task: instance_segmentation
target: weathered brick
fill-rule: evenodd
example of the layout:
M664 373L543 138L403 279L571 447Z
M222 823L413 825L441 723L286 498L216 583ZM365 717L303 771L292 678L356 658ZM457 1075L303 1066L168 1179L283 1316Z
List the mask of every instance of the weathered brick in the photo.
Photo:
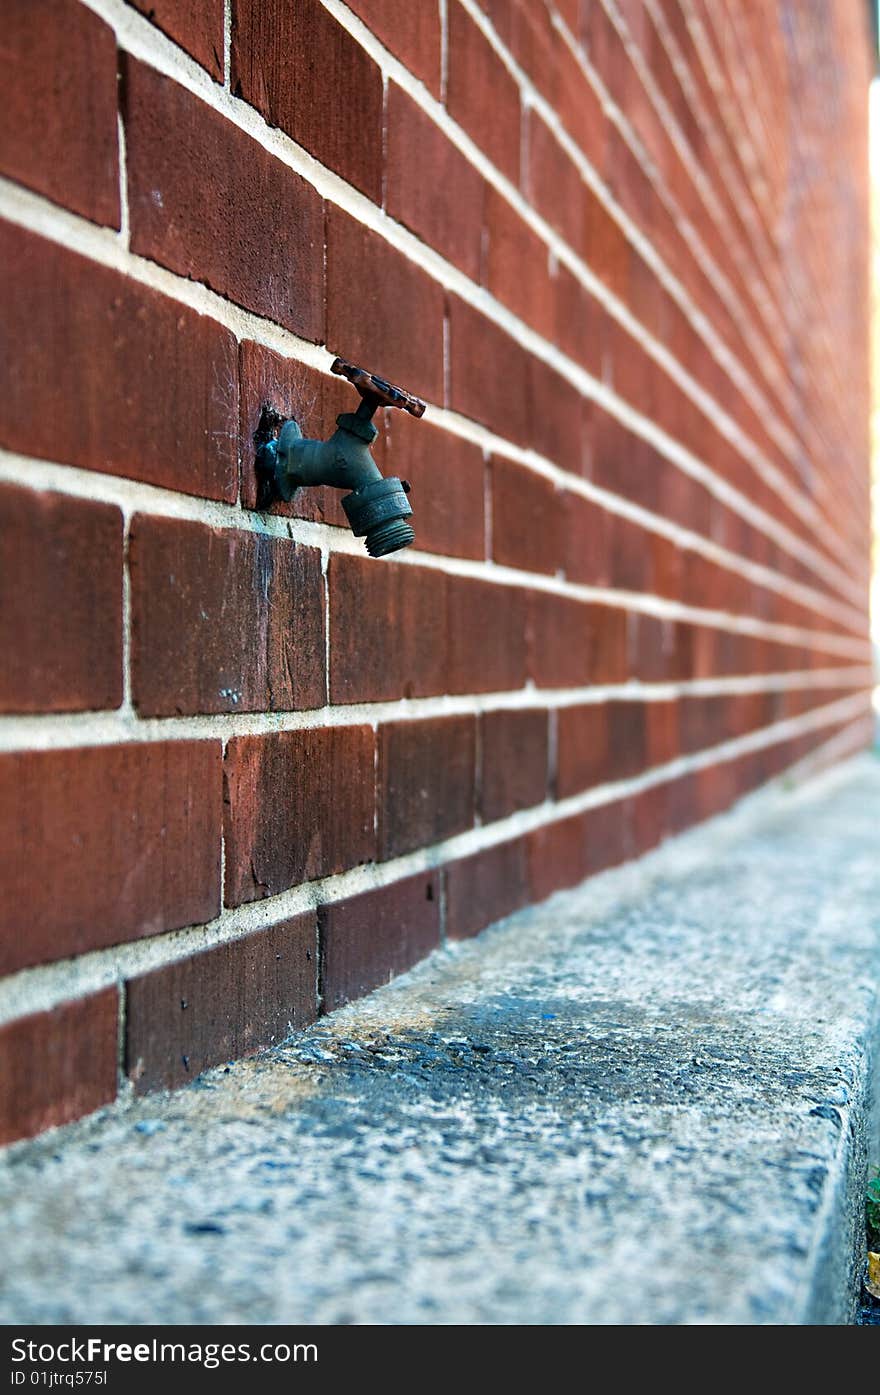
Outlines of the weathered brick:
M443 401L443 334L444 294L441 286L376 233L333 206L327 216L327 346L347 358L432 402Z
M625 798L591 808L584 817L587 869L585 875L592 875L623 862L633 855L632 820L632 800Z
M556 891L577 885L587 875L588 865L586 839L587 819L586 814L578 814L542 826L528 834L526 839L529 894L529 901L542 901Z
M221 742L179 741L5 754L0 761L0 884L5 889L0 911L0 973L211 920L220 907L221 785Z
M439 873L435 871L421 874L319 908L322 1011L331 1011L364 994L409 968L436 948L440 939L440 890Z
M492 547L494 560L505 565L554 575L564 562L567 527L567 518L564 497L552 481L534 471L499 457L493 457L490 468L492 499Z
M422 697L445 691L447 670L446 575L437 571L333 553L329 567L330 605L330 691L332 703L393 700L402 697Z
M545 337L552 337L556 310L549 267L549 252L546 244L496 188L489 186L485 196L483 281L492 295L528 325Z
M182 1085L209 1068L268 1047L310 1024L317 1015L317 930L314 912L306 912L289 920L202 951L187 958L134 977L126 983L125 1069L138 1094Z
M548 713L544 710L530 710L502 709L482 714L479 719L480 793L479 805L482 822L488 823L542 803L547 795L548 773Z
M526 185L528 195L537 212L565 239L576 255L583 253L586 224L587 190L579 170L548 125L535 111L530 110L528 120L528 169Z
M378 66L340 23L316 0L235 0L232 33L232 90L258 109L270 125L278 126L314 156L377 203L381 202L383 101L382 78Z
M185 49L217 80L222 82L224 77L224 0L130 0L134 5L176 43Z
M324 338L323 203L311 186L235 125L178 84L126 55L123 60L122 103L126 134L126 160L132 250L180 274L207 284L211 289L309 339L319 341Z
M0 1026L0 1078L5 1082L0 1110L0 1146L74 1120L114 1100L117 1089L118 1000L116 987L109 987L85 997L61 1003L54 1008L19 1018Z
M454 410L495 430L506 439L522 444L530 439L530 359L527 351L493 321L455 295L449 295L450 376L450 405Z
M554 326L553 339L561 351L583 367L595 377L601 379L603 371L603 327L607 314L583 284L565 265L560 263L557 267L552 285L554 301Z
M586 474L589 454L588 426L590 419L589 405L575 386L549 364L535 356L529 362L528 384L529 430L528 444L555 464L578 475Z
M584 686L590 682L594 663L594 639L590 607L577 600L545 592L535 591L529 594L529 675L539 688Z
M611 777L614 753L612 746L609 715L610 703L592 703L560 708L557 718L557 760L556 793L558 798L562 799L604 782Z
M487 188L482 176L431 118L396 83L389 84L386 133L386 209L390 216L404 225L475 281L480 277L482 229Z
M447 688L448 692L499 692L519 689L525 684L527 673L527 594L524 589L453 576L448 577L446 622L449 658Z
M389 412L383 435L388 472L408 480L412 487L410 503L414 511L413 523L417 548L443 554L480 560L485 556L486 538L485 515L485 463L482 449L477 444L397 410Z
M565 541L561 558L567 579L581 584L607 588L611 583L613 541L615 530L615 516L592 500L571 492L565 492L562 501L566 517Z
M637 792L629 801L630 810L629 814L633 856L640 857L658 845L666 836L668 817L667 809L668 799L668 786L664 783Z
M645 738L646 760L649 768L665 764L677 758L681 754L678 736L678 720L677 701L673 699L664 701L648 701L645 707Z
M42 494L7 484L0 487L0 647L0 712L72 711L117 707L122 700L122 592L123 532L121 511L114 506L50 493Z
M448 9L448 74L447 107L453 119L462 126L496 166L517 186L520 178L520 100L518 86L489 42L457 0L451 0ZM487 111L492 113L487 122Z
M208 528L197 522L137 515L132 520L130 538L133 700L142 715L163 716L204 712L277 711L321 707L326 700L325 665L324 587L319 550L260 533Z
M373 730L366 725L285 731L262 736L233 737L228 743L225 760L226 904L236 905L274 895L295 885L340 872L371 859L375 853L374 813L375 795Z
M468 857L448 863L444 870L446 894L446 931L449 938L458 939L473 936L490 924L519 910L529 899L526 850L526 840L522 838L493 846Z
M589 620L593 636L593 660L592 679L598 684L613 684L625 682L629 676L630 670L628 639L630 613L619 607L596 605L590 605L589 610Z
M475 719L471 716L385 723L378 728L378 854L381 861L435 843L471 828L474 821L475 783Z
M642 700L627 701L616 699L608 703L608 727L611 775L615 779L630 778L642 772L647 764L646 744L645 704Z
M193 494L234 501L237 490L237 372L235 338L217 323L156 292L24 230L0 222L0 278L6 333L16 352L0 356L0 393L6 406L0 424L0 442L9 449L76 466L121 475Z
M441 76L441 34L439 6L431 4L413 4L411 0L351 0L348 7L363 20L374 34L409 71L414 76L423 81L435 95L439 95Z
M117 120L116 39L109 25L76 0L7 0L3 10L4 119L0 126L0 172L92 221L120 227Z

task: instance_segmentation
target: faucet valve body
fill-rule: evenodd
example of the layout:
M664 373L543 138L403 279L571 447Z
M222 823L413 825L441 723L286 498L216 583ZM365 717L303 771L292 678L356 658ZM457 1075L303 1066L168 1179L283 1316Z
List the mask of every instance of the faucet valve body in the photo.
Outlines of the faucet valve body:
M396 477L383 477L372 457L370 448L378 433L370 418L379 406L395 406L419 418L426 408L423 401L342 359L335 359L331 370L349 378L363 397L356 413L342 413L336 419L337 429L327 441L305 439L294 418L282 423L276 437L277 413L271 426L262 425L256 436L257 452L256 465L260 483L260 503L265 507L275 499L289 500L298 488L325 485L348 490L341 502L355 537L364 537L368 554L377 558L412 544L416 535L408 519L413 515L407 496L410 486Z

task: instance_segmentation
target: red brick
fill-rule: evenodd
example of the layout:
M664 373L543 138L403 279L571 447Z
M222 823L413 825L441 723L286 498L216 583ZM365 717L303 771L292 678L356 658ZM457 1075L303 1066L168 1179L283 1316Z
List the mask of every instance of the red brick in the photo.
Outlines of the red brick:
M588 458L588 438L589 406L576 387L547 363L533 356L529 362L528 385L529 432L527 444L556 464L578 475L585 475Z
M593 190L585 186L585 210L583 256L589 267L617 297L627 300L630 274L630 254L629 245L621 227Z
M613 755L608 703L593 703L560 708L558 714L556 795L560 800L609 780L613 767Z
M307 151L378 203L381 196L383 95L380 69L352 36L315 0L235 0L232 35L232 91L257 108L271 125L280 127Z
M493 295L518 317L544 337L552 338L556 311L548 262L548 247L505 198L494 187L487 187L485 201L485 217L483 281Z
M76 0L8 0L3 9L2 51L4 79L4 118L0 126L0 172L92 221L120 227L117 115L116 38L108 25Z
M646 682L664 682L683 675L680 671L680 661L683 656L676 653L676 637L680 629L676 622L646 613L633 611L628 614L628 645L631 676Z
M559 263L553 285L554 307L554 341L562 352L573 359L596 378L602 378L602 325L606 315L594 297L566 266Z
M237 127L174 81L125 56L123 60L123 106L132 250L194 280L202 281L219 294L312 340L323 340L323 203L313 188Z
M118 997L115 986L80 999L62 1003L52 1009L20 1018L0 1026L0 1077L4 1082L4 1097L0 1106L0 1146L76 1119L114 1100L117 1090Z
M334 553L329 564L330 608L330 690L332 703L393 700L403 697L422 697L446 691L447 679L446 577L442 572Z
M185 49L217 80L222 82L224 78L224 0L130 0L134 5L177 44Z
M566 493L563 497L566 519L566 540L562 559L566 577L570 580L581 584L605 588L611 585L612 551L616 517L594 501L573 493Z
M122 516L117 507L55 494L40 494L8 484L0 487L0 593L4 597L0 613L0 650L4 655L0 673L0 712L74 711L115 707L122 702L122 587L123 541Z
M588 873L587 847L586 843L587 815L578 814L543 826L532 831L526 838L530 901L541 901L560 889L572 887L581 882Z
M387 451L386 464L389 472L407 480L412 486L410 503L414 511L412 522L416 532L416 546L427 551L479 560L485 557L485 463L482 449L473 443L400 411L390 411L383 433Z
M443 400L443 335L444 293L441 286L373 231L335 207L328 208L327 259L327 344L333 351L434 403Z
M141 715L164 716L209 712L282 711L323 706L326 699L325 667L324 587L319 550L260 533L208 528L196 522L136 515L131 524L132 672L133 699Z
M441 75L441 43L440 10L438 5L421 3L413 5L412 0L350 0L348 8L357 14L389 51L402 62L412 75L423 81L435 95L439 95Z
M119 274L9 224L0 224L0 275L6 332L16 351L0 358L0 394L5 402L0 438L7 448L70 465L117 474L189 493L233 501L237 492L237 373L235 337L215 322Z
M527 904L529 897L525 838L501 843L470 856L447 864L444 871L446 892L446 930L449 938L458 939L473 936L490 924L515 912Z
M530 808L543 802L547 795L548 775L548 713L544 710L502 710L482 714L479 721L480 763L480 810L482 821L486 823L505 817L521 809Z
M221 742L180 741L6 754L0 761L0 808L4 819L0 841L0 881L6 892L0 915L0 973L212 920L220 908Z
M476 282L480 276L482 232L486 187L482 176L427 114L397 84L389 83L386 138L386 209L390 216L403 224Z
M588 810L584 818L587 868L586 875L593 875L619 864L633 855L632 818L632 799L620 799Z
M372 859L375 852L374 813L375 795L373 730L363 726L285 731L264 736L234 737L228 742L225 760L226 904L236 905L269 897L300 883L332 875Z
M528 197L538 213L555 229L577 255L583 253L586 223L587 193L580 171L542 118L532 109L528 119L528 166L527 189Z
M187 958L138 976L126 982L126 1070L138 1094L184 1085L208 1068L266 1049L314 1021L317 1014L317 930L314 912L308 912L276 925L202 951Z
M593 652L594 640L591 622L591 608L576 600L546 592L534 591L529 595L529 674L538 688L585 686L591 681L593 669Z
M646 768L646 738L645 705L643 701L623 701L615 699L608 704L608 731L612 778L619 780L639 775Z
M660 784L640 791L629 800L632 837L632 851L635 856L640 857L658 845L666 837L668 814L668 790L666 784Z
M499 326L473 307L455 296L449 296L450 352L450 405L454 410L495 430L505 438L519 444L528 442L530 435L529 401L530 393L530 358L527 352Z
M453 693L470 692L496 692L517 690L525 684L527 673L527 592L518 588L459 577L449 576L447 591L447 624L449 663L446 690Z
M475 793L475 718L468 716L387 723L378 728L378 840L380 861L418 848L440 842L473 826Z
M379 986L408 969L438 946L440 939L440 896L439 873L434 870L318 908L322 967L322 1011L331 1011Z
M551 481L534 471L494 456L490 469L492 493L492 546L494 560L505 565L554 575L564 562L565 540L567 520L564 497Z
M621 608L592 604L589 608L593 639L593 681L599 684L613 684L625 682L631 673L628 650L628 638L630 614Z
M651 768L666 764L677 758L681 754L678 736L678 713L676 700L646 702L645 711L645 734L647 766Z
M463 127L489 158L514 184L518 185L520 176L520 99L518 86L491 45L457 0L451 0L448 9L448 76L447 107L452 118Z

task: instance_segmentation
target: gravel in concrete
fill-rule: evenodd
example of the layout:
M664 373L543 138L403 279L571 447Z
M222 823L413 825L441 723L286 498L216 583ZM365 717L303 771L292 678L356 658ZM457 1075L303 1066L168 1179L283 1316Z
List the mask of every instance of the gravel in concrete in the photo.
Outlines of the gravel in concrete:
M880 973L880 761L865 756L819 786L756 801L645 859L526 912L466 944L441 950L412 973L262 1057L209 1074L183 1092L125 1104L0 1155L0 1318L3 1322L508 1323L786 1323L853 1320L856 1308L866 1153L877 1148L869 1118L870 1054L877 1032Z

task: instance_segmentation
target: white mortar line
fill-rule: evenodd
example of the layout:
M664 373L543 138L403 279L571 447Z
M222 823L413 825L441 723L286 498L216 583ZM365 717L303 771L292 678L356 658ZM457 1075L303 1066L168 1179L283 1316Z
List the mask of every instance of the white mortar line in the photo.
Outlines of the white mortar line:
M206 948L233 941L320 905L390 884L484 850L571 817L704 768L726 762L834 723L863 717L865 698L849 698L657 767L632 779L605 784L564 800L542 804L385 863L362 866L322 880L304 884L267 899L236 908L224 908L214 921L89 953L70 960L20 971L0 980L0 1023L53 1007L59 1003L180 960Z
M224 27L223 50L223 88L227 93L231 93L231 45L232 23L232 0L224 0Z
M281 131L269 127L254 109L217 86L203 70L140 15L117 0L85 0L116 32L120 46L185 87L243 130L283 163L308 180L320 194L374 230L433 277L470 302L523 342L528 334L532 353L567 374L564 365L586 379L590 375L517 319L497 301L396 222L391 220L365 197L319 163ZM529 224L594 292L617 319L637 325L639 343L648 351L666 352L642 327L523 199L521 195L486 159L482 151L453 122L419 82L377 42L368 29L337 0L322 0L326 7L378 63L382 72L394 78L495 186ZM658 260L654 248L617 207L591 167L586 166L586 175L633 242L652 263ZM804 498L794 491L788 505L799 512L804 506ZM724 418L723 408L714 403L712 412ZM698 311L693 311L701 323L708 324ZM691 316L693 323L701 334L700 324ZM535 91L535 104L543 101ZM584 155L575 147L580 162ZM569 138L560 126L561 137Z
M277 515L263 515L232 504L206 500L119 477L25 457L0 449L0 481L115 504L128 520L139 511L161 517L180 518L221 529L239 529L325 548L329 552L365 556L362 544L344 529ZM650 593L632 593L619 589L590 586L484 560L456 558L412 548L395 554L396 564L428 566L432 569L506 585L522 586L677 618L706 620L723 628L741 630L793 643L827 638L835 652L867 654L867 641L809 628L762 620L732 612L710 611ZM865 615L747 561L638 509L618 502L590 484L560 472L559 485L602 504L644 526L684 547L692 547L691 537L700 544L692 549L762 586L841 622L857 633L866 627Z
M127 159L125 129L121 113L117 113L117 124L119 176L120 228L117 235L120 245L126 252L130 249L130 217L128 199L127 176Z
M396 722L481 714L501 710L555 710L610 701L662 702L683 698L820 690L833 687L868 689L876 680L872 667L852 665L842 667L651 683L633 679L618 684L597 684L566 688L540 688L531 683L523 688L492 693L449 695L336 705L298 711L256 712L221 712L169 717L140 717L131 707L105 711L0 716L0 754L179 740L228 740L234 737L270 735L283 732Z

